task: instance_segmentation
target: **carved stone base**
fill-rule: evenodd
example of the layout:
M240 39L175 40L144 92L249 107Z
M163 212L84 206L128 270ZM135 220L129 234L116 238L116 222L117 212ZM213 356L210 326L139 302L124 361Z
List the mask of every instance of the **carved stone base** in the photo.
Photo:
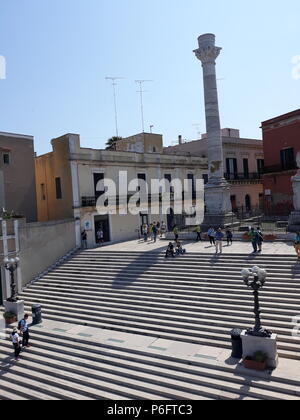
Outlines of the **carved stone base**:
M17 317L17 321L19 321L23 319L24 317L24 301L19 301L14 303L12 302L4 301L4 305L5 309L6 312L10 312L14 313Z
M242 342L243 348L243 360L247 357L253 357L255 353L259 351L267 354L268 356L267 364L268 368L272 369L276 369L278 366L277 340L277 335L273 334L270 338L258 337L247 335L247 331L243 331L241 335Z
M217 230L221 227L223 229L229 225L233 224L237 221L236 216L234 213L229 213L227 214L206 214L202 225L201 224L202 230L203 232L207 232L210 227L212 227Z
M291 232L300 232L300 211L294 211L296 212L292 212L290 216L289 221L288 231Z

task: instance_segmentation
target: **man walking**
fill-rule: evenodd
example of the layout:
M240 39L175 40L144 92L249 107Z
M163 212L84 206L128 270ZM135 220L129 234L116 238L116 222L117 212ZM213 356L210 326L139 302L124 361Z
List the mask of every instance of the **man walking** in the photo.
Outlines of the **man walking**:
M254 228L251 228L249 235L252 243L253 249L254 250L253 253L257 253L258 249L258 235L257 230L256 232Z
M224 235L221 228L220 227L216 233L215 237L216 243L216 253L217 255L219 251L221 255L222 254L223 248L223 241Z
M177 225L175 225L173 229L173 231L175 238L175 242L177 242L179 237L179 231Z
M25 347L29 348L30 347L29 342L30 337L29 334L28 318L29 318L28 314L25 314L24 319L22 319L19 323L18 327L23 337L22 343L22 347L25 348Z
M87 247L87 234L85 230L84 230L81 235L82 241L82 247L83 249L87 249L88 245Z
M215 245L215 237L216 233L215 229L211 227L208 231L208 235L210 242L211 245Z
M154 243L158 242L157 241L157 239L158 229L156 224L153 224L152 230Z
M200 225L198 225L195 230L196 234L197 232L197 236L196 240L197 242L202 241L201 234L201 229Z
M101 245L101 247L104 243L104 233L101 227L97 232L97 239L98 243L102 244Z

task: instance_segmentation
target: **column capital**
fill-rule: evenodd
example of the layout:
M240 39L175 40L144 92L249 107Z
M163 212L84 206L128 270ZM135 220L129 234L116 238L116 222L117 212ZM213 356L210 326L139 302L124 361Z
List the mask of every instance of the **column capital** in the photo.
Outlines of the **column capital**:
M194 51L194 52L196 56L202 63L202 65L206 64L211 63L215 64L215 62L218 56L219 56L222 49L221 47L211 46L207 46L205 47L201 47L195 50Z

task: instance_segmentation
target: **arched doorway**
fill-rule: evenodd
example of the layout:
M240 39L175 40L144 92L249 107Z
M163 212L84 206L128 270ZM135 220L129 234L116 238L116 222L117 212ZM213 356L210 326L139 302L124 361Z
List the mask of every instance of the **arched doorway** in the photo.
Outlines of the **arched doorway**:
M245 202L246 210L247 212L251 211L252 206L251 205L251 198L249 194L247 194L245 198Z

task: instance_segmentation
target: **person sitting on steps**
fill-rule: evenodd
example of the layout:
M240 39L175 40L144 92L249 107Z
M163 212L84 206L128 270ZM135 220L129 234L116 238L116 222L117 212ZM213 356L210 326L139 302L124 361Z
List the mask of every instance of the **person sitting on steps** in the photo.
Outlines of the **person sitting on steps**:
M168 258L169 256L173 258L175 257L175 254L174 245L170 242L166 251L165 258Z
M186 251L185 248L184 250L180 241L177 241L176 244L176 255L183 255L187 252Z

